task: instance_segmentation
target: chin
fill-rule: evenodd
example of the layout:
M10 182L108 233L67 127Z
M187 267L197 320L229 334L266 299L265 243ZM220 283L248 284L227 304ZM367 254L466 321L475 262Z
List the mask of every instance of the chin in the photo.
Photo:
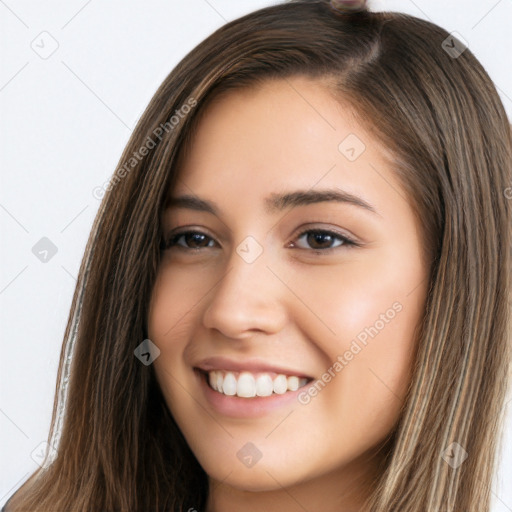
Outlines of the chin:
M288 487L299 482L289 475L286 477L282 470L277 470L272 466L262 466L257 469L255 467L239 469L237 468L216 468L213 472L207 471L209 478L217 481L241 491L254 492L265 492L281 490L284 487Z

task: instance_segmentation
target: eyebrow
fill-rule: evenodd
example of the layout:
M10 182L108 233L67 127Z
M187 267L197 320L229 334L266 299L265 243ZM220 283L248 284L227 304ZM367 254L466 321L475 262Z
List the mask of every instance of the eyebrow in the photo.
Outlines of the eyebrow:
M265 199L265 210L267 214L274 214L282 211L289 207L293 208L316 203L329 202L343 203L359 207L375 214L380 215L373 206L361 198L348 192L338 189L327 189L325 190L298 190L279 194L273 193ZM185 208L209 213L218 216L219 211L214 203L192 195L181 195L174 197L170 197L165 205L165 209L176 208Z

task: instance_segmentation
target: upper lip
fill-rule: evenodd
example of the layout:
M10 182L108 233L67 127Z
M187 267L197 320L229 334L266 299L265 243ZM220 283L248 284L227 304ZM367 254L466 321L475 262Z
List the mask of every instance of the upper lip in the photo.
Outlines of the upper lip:
M312 377L303 373L302 371L284 367L261 361L262 360L253 359L237 360L219 356L211 357L201 360L195 367L203 371L207 372L215 370L224 370L236 372L248 371L253 373L260 372L272 372L289 376L296 376L311 379Z

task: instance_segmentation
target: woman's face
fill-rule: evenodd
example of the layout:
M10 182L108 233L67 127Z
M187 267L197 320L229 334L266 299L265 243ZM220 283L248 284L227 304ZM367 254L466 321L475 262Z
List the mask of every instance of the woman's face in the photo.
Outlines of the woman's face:
M198 128L189 156L180 165L180 178L161 222L170 245L164 252L151 299L148 335L161 351L153 365L168 407L198 460L216 486L216 492L271 491L294 487L297 499L314 486L327 494L330 482L342 494L342 478L352 490L369 477L375 464L372 453L395 426L410 378L416 331L425 307L428 271L421 259L423 249L420 227L379 145L319 83L301 77L268 83L255 89L231 92L211 105Z

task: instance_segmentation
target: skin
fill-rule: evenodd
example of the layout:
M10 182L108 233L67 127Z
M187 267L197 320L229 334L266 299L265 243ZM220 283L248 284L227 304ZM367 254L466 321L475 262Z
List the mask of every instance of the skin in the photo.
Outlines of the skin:
M211 104L199 126L189 153L180 164L179 181L171 195L192 194L216 203L220 215L175 207L165 211L162 220L165 235L184 227L205 233L205 239L180 237L179 245L165 250L151 299L148 321L149 337L162 351L153 366L169 408L211 483L207 512L254 511L359 511L378 474L381 454L376 452L396 424L409 385L419 322L424 312L428 270L422 260L422 229L392 171L387 152L356 121L348 108L335 101L321 83L300 76L229 93ZM402 308L357 352L306 405L297 401L256 418L230 418L218 413L205 398L192 367L203 358L220 355L236 359L256 358L298 370L319 380L365 328L372 326L396 304ZM271 193L297 190L343 189L369 202L377 213L347 203L319 202L270 213L264 211L264 199ZM357 159L350 162L338 147L348 134L355 134L367 147ZM259 242L263 253L250 264L237 253L236 249L249 234ZM360 243L360 247L344 246L338 238L299 236L304 229L334 230ZM238 450L251 441L263 455L253 467L246 467L237 457Z

